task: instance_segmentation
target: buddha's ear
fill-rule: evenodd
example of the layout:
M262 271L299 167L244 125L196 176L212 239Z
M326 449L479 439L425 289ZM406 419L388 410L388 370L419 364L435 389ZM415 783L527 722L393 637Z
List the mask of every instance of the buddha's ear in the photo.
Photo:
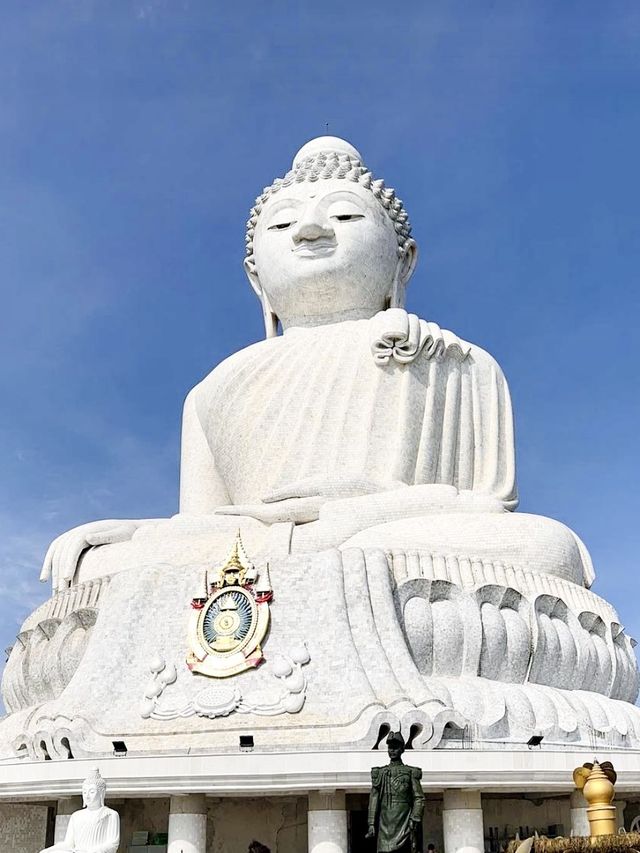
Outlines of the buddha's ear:
M260 300L262 306L265 329L265 337L268 338L276 337L278 333L278 318L272 309L267 295L260 284L258 274L253 260L249 258L245 258L244 263L245 272L252 288Z
M414 239L409 239L405 244L397 265L389 303L389 307L396 307L403 308L405 303L405 294L406 286L414 271L418 260L418 249Z
M263 292L259 280L258 274L254 262L252 258L246 257L243 263L246 275L252 288L258 297L262 299Z
M402 256L399 260L399 279L405 288L416 267L418 259L418 247L413 239L409 239L405 244Z

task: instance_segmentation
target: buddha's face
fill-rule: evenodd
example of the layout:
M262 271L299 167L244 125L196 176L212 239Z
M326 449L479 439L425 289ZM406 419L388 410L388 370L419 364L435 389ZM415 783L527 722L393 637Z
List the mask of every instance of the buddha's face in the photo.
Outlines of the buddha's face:
M258 218L254 239L255 271L247 270L252 284L259 294L265 293L272 309L285 326L305 322L360 315L370 316L388 306L395 279L404 276L403 285L413 268L413 244L409 250L410 257L400 257L395 229L388 214L370 190L356 183L338 178L313 182L304 181L282 189L269 199Z
M102 804L102 798L101 791L95 782L84 782L82 790L83 802L86 808L91 809L99 808Z

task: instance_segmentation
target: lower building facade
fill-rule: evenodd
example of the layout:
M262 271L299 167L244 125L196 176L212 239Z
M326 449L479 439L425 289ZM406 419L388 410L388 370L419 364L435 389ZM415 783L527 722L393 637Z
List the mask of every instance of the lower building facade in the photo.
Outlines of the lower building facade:
M0 769L0 850L16 853L36 853L63 838L70 815L82 806L79 794L83 779L97 766L107 782L107 804L119 813L121 821L120 853L242 853L256 839L273 853L371 853L376 847L365 838L371 767L386 763L385 751L264 752L255 749L222 754L170 754L137 756L131 753L85 759L3 763ZM431 843L439 853L499 853L513 836L527 837L535 832L551 836L589 833L585 801L573 785L572 769L595 757L586 751L547 749L535 748L500 750L456 749L405 752L405 763L421 766L426 802L422 831L424 850ZM612 761L618 773L616 796L618 826L627 830L635 828L640 810L640 753L628 751L599 751L597 759Z

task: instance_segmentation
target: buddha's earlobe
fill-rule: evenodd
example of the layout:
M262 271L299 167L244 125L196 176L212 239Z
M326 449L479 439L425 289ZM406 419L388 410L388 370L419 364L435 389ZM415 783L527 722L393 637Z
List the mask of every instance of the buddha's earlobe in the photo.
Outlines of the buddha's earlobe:
M278 333L278 318L271 306L268 297L260 283L257 271L254 262L249 258L244 259L244 269L250 284L252 288L260 300L262 307L266 338L276 337Z
M391 293L388 300L388 308L404 308L405 300L405 286L400 283L399 277L396 270L396 273L392 287Z
M260 298L263 311L263 317L265 329L265 338L271 338L278 336L278 318L271 307L269 300L265 292L263 290Z
M405 298L406 286L416 267L418 256L418 251L417 246L411 238L406 243L402 250L395 272L389 302L389 308L404 308L405 302Z

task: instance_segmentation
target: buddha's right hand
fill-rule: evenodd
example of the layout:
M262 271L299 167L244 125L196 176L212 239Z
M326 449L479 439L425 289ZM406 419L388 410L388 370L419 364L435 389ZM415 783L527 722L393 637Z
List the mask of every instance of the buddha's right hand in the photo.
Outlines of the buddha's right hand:
M91 547L129 541L137 530L145 521L112 519L91 522L71 529L57 537L50 545L45 557L40 576L42 582L52 577L52 586L55 591L68 587L74 578L80 558L83 552Z
M286 522L301 524L317 520L323 503L325 499L318 496L288 499L268 503L219 506L215 511L215 515L230 515L251 517L266 524L272 524Z

